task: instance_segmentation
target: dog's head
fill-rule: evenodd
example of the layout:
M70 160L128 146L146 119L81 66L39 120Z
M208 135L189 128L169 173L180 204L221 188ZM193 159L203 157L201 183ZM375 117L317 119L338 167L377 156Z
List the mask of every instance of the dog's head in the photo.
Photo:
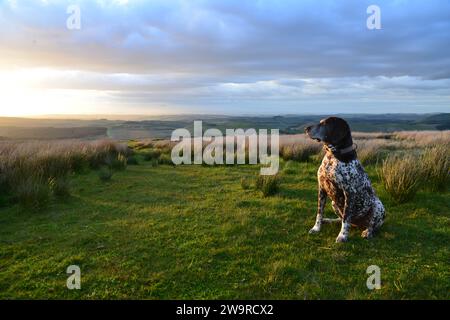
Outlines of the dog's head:
M335 117L330 117L321 120L319 124L306 127L305 130L306 134L312 139L322 142L328 145L339 146L346 142L346 140L351 140L351 133L350 128L346 121L341 118Z

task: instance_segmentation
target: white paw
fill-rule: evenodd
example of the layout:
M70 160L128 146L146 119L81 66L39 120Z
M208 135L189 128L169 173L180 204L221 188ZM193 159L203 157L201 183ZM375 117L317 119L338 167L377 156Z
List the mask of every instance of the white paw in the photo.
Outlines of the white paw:
M314 234L320 232L320 228L321 227L315 226L309 230L309 234Z
M361 235L363 238L368 239L369 239L373 237L373 233L366 229L366 230L363 231Z
M346 238L348 237L340 234L339 234L337 238L336 239L336 243L341 243L346 242L348 238Z

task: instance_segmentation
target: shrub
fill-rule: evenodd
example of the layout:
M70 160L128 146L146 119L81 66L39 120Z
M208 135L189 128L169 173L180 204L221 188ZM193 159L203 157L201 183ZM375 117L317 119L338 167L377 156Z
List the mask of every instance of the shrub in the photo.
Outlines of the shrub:
M421 161L424 179L427 186L430 190L435 191L445 191L450 184L450 144L444 145L439 145L426 149L424 153Z
M243 177L242 179L241 177L240 183L243 190L245 190L250 189L251 185L251 184L248 178Z
M273 195L277 193L279 189L280 180L278 175L259 175L257 179L255 184L257 189L259 189L262 193L264 197L267 197Z
M113 173L112 169L108 166L105 166L101 167L98 173L99 178L103 181L108 181L112 179Z
M414 197L422 180L421 173L418 163L418 157L411 155L391 155L384 160L381 167L378 171L379 176L385 189L393 200L398 203L402 203L407 201Z

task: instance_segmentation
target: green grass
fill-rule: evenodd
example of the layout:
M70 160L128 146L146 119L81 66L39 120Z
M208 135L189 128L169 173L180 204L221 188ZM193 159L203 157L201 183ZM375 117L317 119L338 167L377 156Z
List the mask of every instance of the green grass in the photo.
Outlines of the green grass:
M311 299L450 298L450 280L449 256L450 231L449 194L420 191L412 201L401 205L393 204L382 189L373 166L368 171L377 191L387 209L387 220L379 234L371 241L361 239L359 230L353 229L348 244L334 244L340 225L324 225L321 233L309 236L308 231L314 223L316 208L316 163L296 163L289 166L296 174L283 174L279 192L274 196L265 198L255 188L241 189L241 178L255 179L258 166L153 166L148 161L115 173L109 183L100 182L95 171L75 176L71 183L71 197L64 201L54 200L44 212L28 212L18 205L0 208L0 298L14 298L115 299L119 298L182 299L194 298L253 299L264 298ZM369 291L366 286L367 266L377 264L381 268L382 290ZM67 290L65 269L73 263L81 267L81 290ZM332 216L329 203L325 214Z

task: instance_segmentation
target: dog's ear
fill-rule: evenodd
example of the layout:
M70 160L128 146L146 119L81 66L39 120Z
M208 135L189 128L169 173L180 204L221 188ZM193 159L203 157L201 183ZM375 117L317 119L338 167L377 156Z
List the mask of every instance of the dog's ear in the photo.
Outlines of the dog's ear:
M345 139L351 136L350 128L348 124L344 119L336 117L330 117L325 120L327 131L327 135L329 142L333 145L337 145Z

